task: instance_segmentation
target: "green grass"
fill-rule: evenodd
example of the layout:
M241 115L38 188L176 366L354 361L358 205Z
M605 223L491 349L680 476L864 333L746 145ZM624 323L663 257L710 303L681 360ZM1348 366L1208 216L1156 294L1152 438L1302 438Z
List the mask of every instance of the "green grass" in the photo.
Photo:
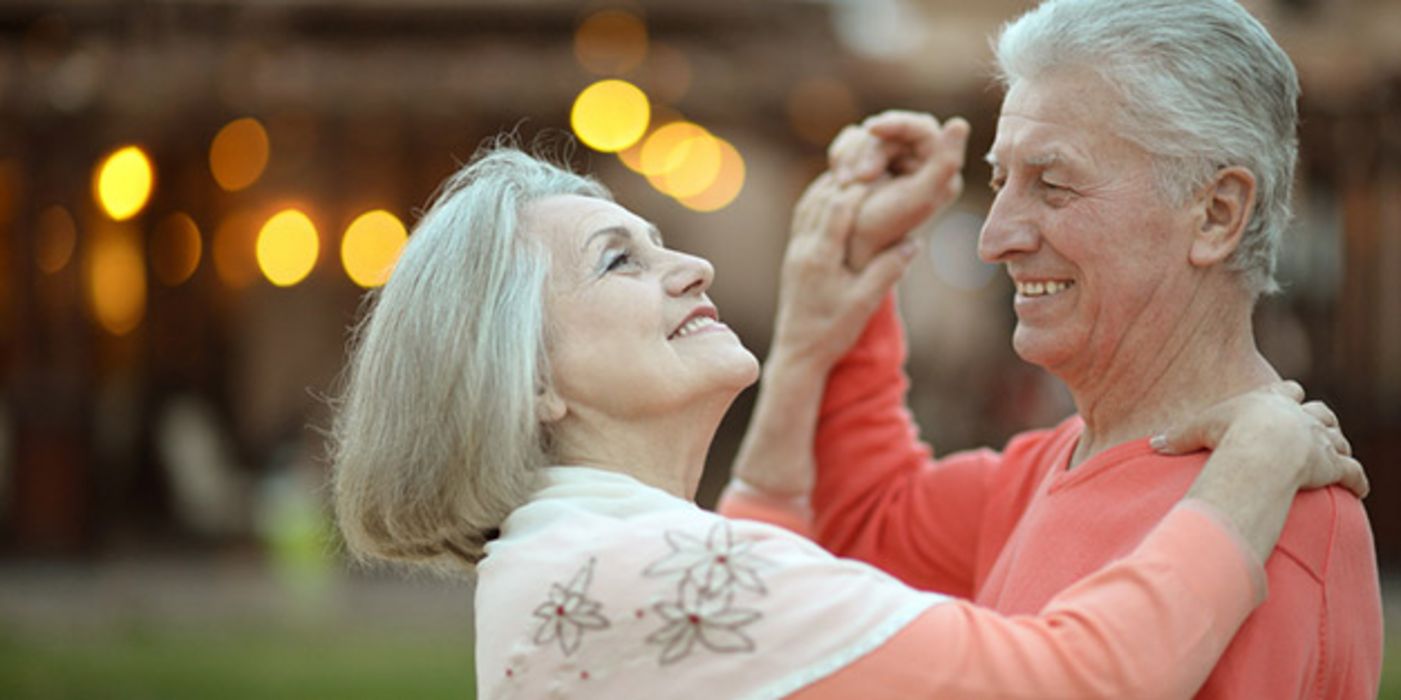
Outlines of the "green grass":
M474 694L471 639L382 639L365 634L330 631L269 632L265 630L241 630L225 633L128 630L120 634L95 636L81 641L40 640L0 635L0 699L111 698L230 700L289 698L299 699L472 698Z
M1384 700L1401 700L1401 638L1397 637L1401 634L1401 630L1394 630L1388 627L1387 632L1387 640L1385 648L1383 668L1378 698Z
M0 633L0 698L19 700L197 698L201 700L294 699L376 700L394 698L471 700L474 696L471 638L446 638L440 633L427 638L378 636L365 631L246 628L219 632L152 630L137 628L87 635L80 641L60 641L53 635L17 637ZM1394 634L1388 638L1379 699L1401 700L1401 638Z

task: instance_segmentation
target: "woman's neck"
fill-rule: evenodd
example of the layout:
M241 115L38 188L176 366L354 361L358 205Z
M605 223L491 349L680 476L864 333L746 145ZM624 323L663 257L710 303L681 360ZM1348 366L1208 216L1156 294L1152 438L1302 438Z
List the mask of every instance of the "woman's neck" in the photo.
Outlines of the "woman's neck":
M629 475L647 484L688 500L694 498L711 444L721 419L733 400L732 396L723 401L693 402L683 411L668 411L646 416L615 417L596 414L567 416L556 429L552 458L558 464L588 466Z

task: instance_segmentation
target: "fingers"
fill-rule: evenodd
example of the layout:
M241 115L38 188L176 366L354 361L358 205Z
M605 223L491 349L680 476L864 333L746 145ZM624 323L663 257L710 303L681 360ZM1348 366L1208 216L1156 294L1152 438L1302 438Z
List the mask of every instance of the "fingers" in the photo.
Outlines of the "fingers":
M876 255L862 270L855 286L855 294L862 303L867 303L873 308L901 278L920 249L920 245L917 239L911 238Z
M1370 491L1370 484L1359 461L1349 456L1339 457L1339 465L1342 472L1339 483L1350 490L1360 498L1365 498Z
M933 157L950 152L956 152L957 162L953 169L961 168L967 137L970 129L966 120L954 118L942 126L932 115L902 110L890 110L869 118L860 125L848 126L835 138L828 150L829 164L840 182L869 182L888 172L898 175L916 173L929 166ZM946 173L940 180L947 179Z
M1305 392L1302 386L1297 381L1287 381L1277 382L1267 387L1267 391L1275 393L1290 399L1297 403L1302 402L1305 396Z
M1322 424L1327 427L1336 427L1339 425L1337 417L1334 413L1327 405L1320 401L1315 400L1303 404L1302 408L1316 418Z
M1227 426L1227 422L1217 419L1214 410L1198 418L1158 434L1150 439L1150 445L1157 453L1165 455L1180 455L1215 447L1219 442Z
M847 126L834 140L828 151L829 165L839 183L863 182L873 180L885 172L891 158L898 156L898 149L894 144L890 145L860 126Z

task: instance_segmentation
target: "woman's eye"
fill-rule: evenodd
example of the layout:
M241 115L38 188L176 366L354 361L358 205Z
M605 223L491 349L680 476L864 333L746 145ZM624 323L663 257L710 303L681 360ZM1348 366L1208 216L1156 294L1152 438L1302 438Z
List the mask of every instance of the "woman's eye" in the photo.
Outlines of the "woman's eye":
M618 252L607 260L606 271L610 272L631 263L632 259L631 255L626 252Z
M1050 190L1055 191L1064 191L1068 189L1066 186L1051 182L1050 181L1042 180L1042 186Z

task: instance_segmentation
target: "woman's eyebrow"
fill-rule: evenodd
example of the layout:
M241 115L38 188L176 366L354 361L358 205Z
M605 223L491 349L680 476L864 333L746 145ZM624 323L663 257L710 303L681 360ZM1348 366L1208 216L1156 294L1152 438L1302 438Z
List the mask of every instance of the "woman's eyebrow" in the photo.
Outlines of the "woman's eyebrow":
M619 237L631 241L632 239L632 234L626 227L619 225L613 225L597 230L588 236L581 247L581 251L586 251L592 244L595 239L605 236L612 237Z
M632 233L627 227L620 225L613 225L594 231L585 241L580 250L587 250L596 238L604 236L620 237L630 242L634 239ZM649 222L646 227L650 239L657 247L665 247L662 235L659 229L656 225Z

